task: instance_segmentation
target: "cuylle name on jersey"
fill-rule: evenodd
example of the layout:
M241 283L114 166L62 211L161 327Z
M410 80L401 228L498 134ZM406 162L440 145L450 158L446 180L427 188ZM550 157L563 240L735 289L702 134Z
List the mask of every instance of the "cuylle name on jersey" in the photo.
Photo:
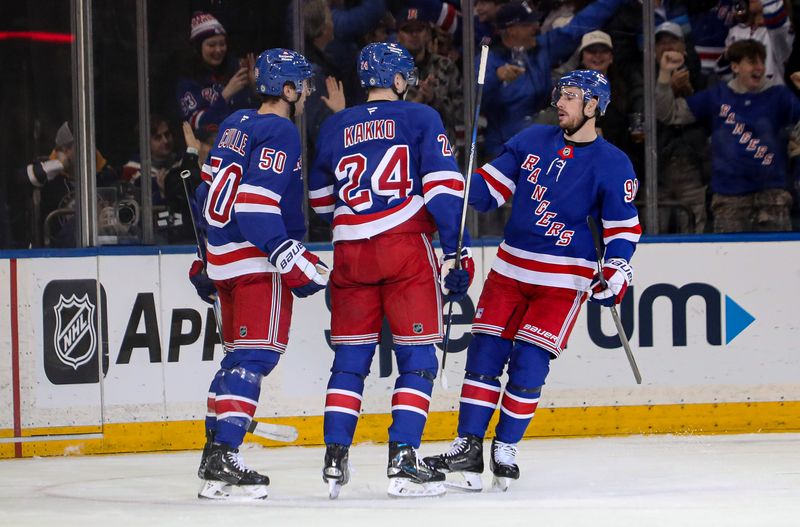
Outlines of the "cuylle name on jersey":
M395 121L391 119L378 119L359 123L349 126L344 129L344 147L346 148L362 142L378 139L385 139L390 140L395 138L395 129L396 131Z
M248 135L240 130L235 128L228 128L223 133L217 147L229 149L244 157L244 152L248 139Z
M531 171L526 180L535 185L535 187L530 199L539 203L535 210L535 214L538 218L535 224L541 227L548 227L544 235L557 237L556 245L561 246L566 246L570 244L575 231L565 229L566 225L562 222L554 221L558 214L547 210L550 204L549 200L544 200L544 196L548 188L539 183L539 176L541 172L541 168L535 166L541 161L539 156L529 154L521 166L524 171ZM563 164L559 167L558 176L564 167L564 160L558 160ZM549 174L554 163L551 163L547 173Z

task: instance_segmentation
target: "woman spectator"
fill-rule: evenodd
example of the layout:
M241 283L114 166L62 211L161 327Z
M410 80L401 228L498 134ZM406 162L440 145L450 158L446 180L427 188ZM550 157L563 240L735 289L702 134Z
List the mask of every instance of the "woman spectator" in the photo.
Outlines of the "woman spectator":
M228 47L226 31L217 19L208 13L198 12L192 17L190 39L195 49L187 74L178 82L177 96L183 120L188 121L195 131L212 124L218 124L233 111L254 106L254 57L249 53L245 59L237 60L228 52Z

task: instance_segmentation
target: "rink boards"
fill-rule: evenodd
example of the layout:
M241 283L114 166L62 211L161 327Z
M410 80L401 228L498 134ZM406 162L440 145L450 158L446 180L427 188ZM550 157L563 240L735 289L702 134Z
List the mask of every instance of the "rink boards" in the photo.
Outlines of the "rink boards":
M155 247L0 254L0 457L189 449L202 447L206 392L221 356L211 309L197 298L186 274L193 255L189 249ZM729 237L713 242L641 243L634 259L634 286L619 309L645 382L636 385L607 310L585 304L563 356L554 362L529 437L655 433L720 433L800 430L800 322L797 305L800 296L799 237ZM297 426L300 444L322 444L322 407L333 352L328 344L329 312L324 295L296 301L290 344L277 369L264 381L257 418ZM449 392L436 385L425 439L448 439L453 437L470 322L481 288L496 251L496 244L475 248L477 275L468 299L455 307L448 368ZM367 386L356 441L385 441L395 372L388 335L376 353ZM333 259L329 246L313 249L328 263Z

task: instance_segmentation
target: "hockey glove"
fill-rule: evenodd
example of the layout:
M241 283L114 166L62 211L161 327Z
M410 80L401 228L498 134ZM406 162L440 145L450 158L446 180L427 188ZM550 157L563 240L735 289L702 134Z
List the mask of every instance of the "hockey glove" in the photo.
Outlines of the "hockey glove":
M189 277L190 281L194 286L199 297L205 302L210 304L214 304L217 294L217 292L213 282L208 276L204 268L202 260L197 259L192 262L189 272Z
M270 255L269 260L279 271L283 280L297 297L304 298L324 289L327 285L329 269L318 257L306 249L301 242L289 239L284 242Z
M628 287L632 280L632 269L626 260L619 258L609 258L603 266L602 271L606 284L604 288L599 279L599 275L596 273L590 286L591 290L591 295L589 300L608 307L619 304L624 296Z
M440 264L440 279L441 289L447 302L455 302L464 298L473 279L474 275L474 262L469 248L463 248L461 254L460 269L455 269L455 253L449 253L442 256Z

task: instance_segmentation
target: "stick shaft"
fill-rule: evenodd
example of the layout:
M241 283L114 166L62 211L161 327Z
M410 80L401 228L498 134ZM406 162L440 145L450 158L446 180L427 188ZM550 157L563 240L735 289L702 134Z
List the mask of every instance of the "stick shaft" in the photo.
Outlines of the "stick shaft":
M642 378L633 354L618 313L616 307L612 305L610 307L612 318L616 327L619 338L626 355L637 384L642 384ZM600 282L603 287L608 287L603 274L603 269L604 251L598 227L595 220L592 216L587 216L586 221L591 232L597 257L598 276Z
M462 206L458 239L454 265L455 270L461 268L461 253L463 249L470 186L472 173L475 162L475 155L479 115L485 76L486 65L488 60L488 46L484 44L481 48L481 52L477 82L478 86L472 125L470 149L465 175L465 181L464 198ZM441 368L441 380L444 388L447 384L445 370L450 331L452 323L452 302L449 302L448 313L446 319L445 336L443 342L443 354Z

